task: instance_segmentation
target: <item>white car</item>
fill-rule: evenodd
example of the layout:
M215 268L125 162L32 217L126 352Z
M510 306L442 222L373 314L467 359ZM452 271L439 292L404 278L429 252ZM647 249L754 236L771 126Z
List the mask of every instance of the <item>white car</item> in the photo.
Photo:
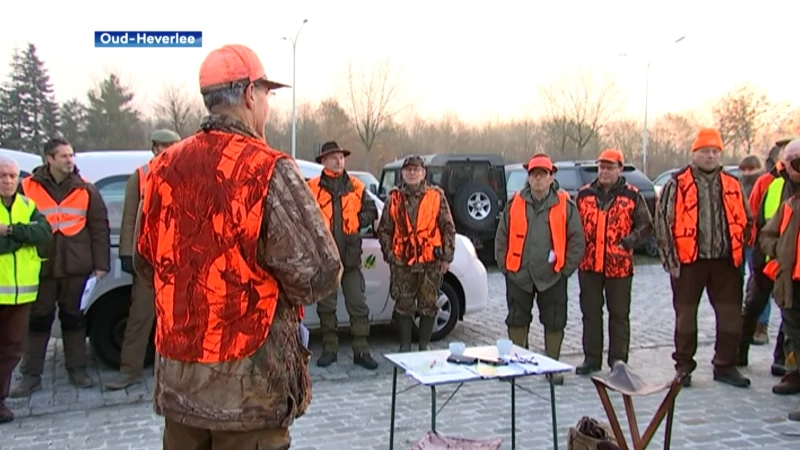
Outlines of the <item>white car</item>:
M113 368L118 368L122 341L128 313L132 280L130 275L122 271L118 257L118 247L121 218L127 180L136 168L150 160L151 151L94 151L76 154L76 164L82 176L94 184L106 202L111 230L112 266L110 273L97 284L87 310L88 327L87 332L95 352L102 361ZM488 279L485 267L478 259L474 246L465 236L457 235L455 258L444 278L439 301L439 309L432 339L439 340L447 336L464 316L485 309L488 301ZM389 266L384 262L378 241L371 227L364 231L362 262L371 324L386 324L392 321L393 301L389 295ZM17 161L24 177L43 162L39 156L0 148L0 154L10 156ZM318 176L322 169L322 165L297 159L297 164L306 179ZM304 322L308 328L319 328L319 320L315 306L307 307ZM349 321L342 294L340 289L337 310L338 322L346 327ZM146 363L151 364L154 354L154 347L151 341ZM381 212L384 204L373 194L369 193ZM60 327L54 324L53 337L60 337Z

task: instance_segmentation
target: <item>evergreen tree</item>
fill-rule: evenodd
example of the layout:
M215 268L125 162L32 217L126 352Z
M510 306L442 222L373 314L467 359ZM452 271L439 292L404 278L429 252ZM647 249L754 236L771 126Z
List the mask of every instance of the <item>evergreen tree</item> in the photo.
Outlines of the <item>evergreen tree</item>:
M25 84L29 87L27 114L29 118L30 134L26 139L28 147L37 152L40 151L49 138L58 134L60 123L60 117L59 106L55 99L54 91L49 74L42 60L38 57L35 45L29 43L22 59L22 70Z
M128 87L122 85L118 75L112 74L101 82L98 88L88 93L88 101L86 129L87 148L97 150L120 149L140 149L147 148L144 125L139 112L131 105L134 95Z
M29 121L25 109L25 99L28 93L23 84L23 68L22 55L19 49L15 49L12 55L8 80L4 83L0 92L0 110L4 115L3 126L1 133L3 147L18 150L25 150L25 138L29 133Z
M87 109L78 99L72 99L62 104L60 111L61 120L60 133L64 138L70 142L76 151L87 148L86 136L87 120Z

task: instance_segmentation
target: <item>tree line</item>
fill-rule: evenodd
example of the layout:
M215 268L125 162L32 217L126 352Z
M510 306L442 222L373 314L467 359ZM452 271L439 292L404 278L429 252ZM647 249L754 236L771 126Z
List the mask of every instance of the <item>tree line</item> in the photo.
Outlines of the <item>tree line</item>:
M502 155L508 163L522 162L537 152L547 152L555 160L592 159L605 147L621 148L629 160L651 176L688 162L691 144L699 127L714 125L720 129L726 146L725 162L734 164L746 154L765 154L778 138L800 134L800 110L770 98L759 88L750 84L736 86L725 95L691 111L667 113L648 122L647 168L642 168L642 120L624 115L625 100L615 78L595 71L578 69L556 80L538 86L537 116L468 125L451 112L433 120L415 113L415 102L409 98L402 69L388 58L366 66L346 65L339 95L312 102L300 102L297 107L297 158L312 160L324 141L333 140L353 151L348 167L378 173L383 165L403 155L435 153L460 154L494 153ZM0 88L0 147L38 154L47 138L58 134L71 141L77 151L147 149L150 131L167 126L185 137L195 132L205 113L200 95L180 85L166 85L148 112L134 106L135 91L121 80L119 74L109 74L81 98L57 102L49 74L32 43L12 54L8 78ZM291 146L291 109L271 110L266 136L271 146L289 153Z

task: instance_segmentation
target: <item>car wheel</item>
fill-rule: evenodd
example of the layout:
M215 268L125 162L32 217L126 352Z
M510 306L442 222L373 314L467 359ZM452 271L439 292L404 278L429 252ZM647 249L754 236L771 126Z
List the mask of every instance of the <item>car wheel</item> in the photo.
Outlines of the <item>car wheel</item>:
M498 199L497 195L491 187L485 184L477 183L472 183L459 188L454 198L453 211L454 219L461 225L474 231L479 231L495 230L499 210Z
M107 296L97 301L91 308L92 324L89 333L90 342L95 354L101 362L113 369L118 370L121 362L121 352L130 306L130 299L129 294L122 298L115 296ZM154 337L154 328L149 337L147 349L145 355L145 367L153 364L155 356Z
M443 281L438 301L438 311L435 319L431 341L438 341L448 336L454 329L459 319L461 313L460 309L461 303L456 291L447 281ZM419 315L416 315L414 320L413 333L414 340L418 342L419 336Z

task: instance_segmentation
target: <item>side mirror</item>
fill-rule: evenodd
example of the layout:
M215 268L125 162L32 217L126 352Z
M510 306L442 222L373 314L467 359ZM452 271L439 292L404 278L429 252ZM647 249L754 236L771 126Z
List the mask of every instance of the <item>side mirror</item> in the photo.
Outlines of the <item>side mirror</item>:
M384 187L380 187L377 194L378 198L385 202L386 199L386 190Z
M378 194L378 189L377 185L373 184L372 183L369 187L369 191L377 196Z

